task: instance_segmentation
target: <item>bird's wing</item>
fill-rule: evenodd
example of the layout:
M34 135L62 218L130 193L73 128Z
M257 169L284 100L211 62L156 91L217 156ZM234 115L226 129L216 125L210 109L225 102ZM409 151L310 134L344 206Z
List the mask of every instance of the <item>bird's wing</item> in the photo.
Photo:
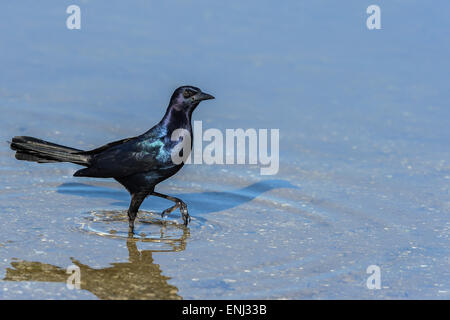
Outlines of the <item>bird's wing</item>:
M163 168L168 156L170 159L170 154L167 154L164 149L164 142L160 139L144 139L137 137L122 140L108 144L104 146L88 152L91 155L90 160L91 165L87 168L78 171L73 175L77 176L98 177L109 178L107 177L119 178L155 169Z
M98 148L88 151L80 152L87 155L95 155L100 153L112 147L120 145L137 138L138 137L130 137L132 138L128 138L112 142L104 145Z

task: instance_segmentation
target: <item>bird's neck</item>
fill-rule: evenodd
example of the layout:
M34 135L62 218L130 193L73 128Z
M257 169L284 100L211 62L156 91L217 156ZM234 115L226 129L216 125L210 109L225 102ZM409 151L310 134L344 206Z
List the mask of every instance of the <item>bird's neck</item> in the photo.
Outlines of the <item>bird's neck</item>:
M169 107L166 112L164 116L160 122L161 127L167 130L166 135L170 135L177 129L183 129L187 130L191 132L192 131L191 126L191 114L173 107Z

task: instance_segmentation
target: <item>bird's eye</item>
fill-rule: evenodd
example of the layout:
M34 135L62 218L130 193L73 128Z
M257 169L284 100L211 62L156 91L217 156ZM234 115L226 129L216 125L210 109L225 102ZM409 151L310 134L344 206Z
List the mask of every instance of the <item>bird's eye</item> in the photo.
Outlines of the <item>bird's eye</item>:
M183 96L186 98L188 98L194 95L196 93L193 91L188 89L183 92Z

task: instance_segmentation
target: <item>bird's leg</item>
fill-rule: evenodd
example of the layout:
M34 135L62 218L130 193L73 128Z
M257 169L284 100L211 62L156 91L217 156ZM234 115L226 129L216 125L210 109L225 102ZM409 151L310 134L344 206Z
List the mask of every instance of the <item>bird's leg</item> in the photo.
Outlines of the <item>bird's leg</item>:
M181 199L167 195L162 194L157 192L152 192L151 195L152 195L166 199L175 202L175 205L163 211L162 216L163 216L170 213L176 209L179 208L185 225L187 226L191 219L188 213L187 206Z
M132 196L130 206L128 210L129 226L129 233L132 234L134 233L134 222L138 212L139 208L146 196L146 194L138 193L134 194L132 194Z

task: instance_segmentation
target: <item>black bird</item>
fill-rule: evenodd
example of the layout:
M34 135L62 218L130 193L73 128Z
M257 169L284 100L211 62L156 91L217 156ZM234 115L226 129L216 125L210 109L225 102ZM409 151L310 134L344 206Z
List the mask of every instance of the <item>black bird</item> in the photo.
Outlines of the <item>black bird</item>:
M188 156L192 143L192 139L185 140L186 136L180 136L178 140L172 141L172 135L176 129L184 129L192 136L191 115L202 100L215 99L212 95L204 93L198 88L191 86L182 86L174 91L165 115L160 122L142 135L109 143L96 149L85 151L56 144L35 138L24 136L17 136L12 139L11 148L16 151L16 159L41 163L70 162L87 167L76 172L74 176L83 177L114 178L128 190L131 196L131 202L128 210L129 226L129 231L134 233L134 222L140 206L147 196L152 195L173 201L175 205L163 211L162 216L166 215L179 208L186 226L190 221L187 205L180 199L159 193L154 191L156 185L170 177L180 170L184 163L171 160L174 151L184 158ZM179 142L191 141L191 145L181 150Z

